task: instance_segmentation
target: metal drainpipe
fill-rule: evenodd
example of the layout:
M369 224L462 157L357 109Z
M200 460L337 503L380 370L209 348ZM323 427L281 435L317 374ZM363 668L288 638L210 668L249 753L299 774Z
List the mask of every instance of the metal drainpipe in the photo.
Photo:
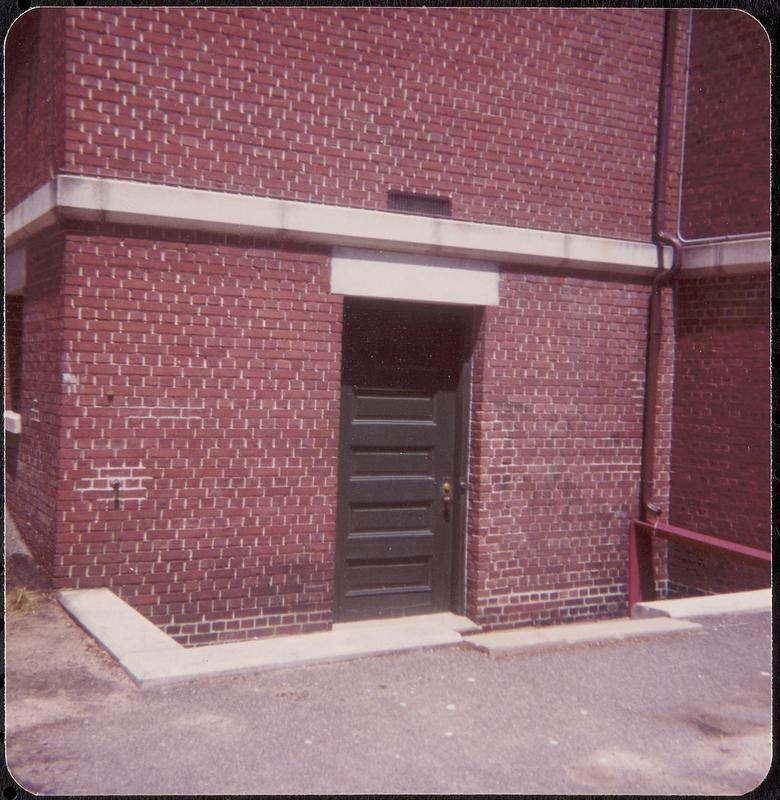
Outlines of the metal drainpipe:
M677 13L672 10L666 10L660 89L652 229L652 235L658 251L658 268L652 284L648 310L648 326L641 476L641 520L655 523L663 510L653 501L655 444L656 436L656 411L658 388L658 369L662 335L661 290L675 279L681 266L681 244L679 238L662 231L665 218L671 108L677 23ZM664 263L664 245L671 245L673 254L671 268L666 271Z

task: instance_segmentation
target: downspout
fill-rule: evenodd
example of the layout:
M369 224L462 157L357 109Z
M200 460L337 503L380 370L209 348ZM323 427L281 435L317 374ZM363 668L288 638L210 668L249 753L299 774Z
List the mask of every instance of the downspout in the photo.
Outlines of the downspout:
M652 239L657 248L658 268L652 283L648 309L648 338L647 342L641 475L640 512L642 521L656 522L663 509L653 500L656 429L656 409L657 403L659 358L663 333L661 309L662 289L672 283L678 274L681 266L681 243L678 235L672 235L665 231L667 180L669 153L669 138L672 104L672 88L674 73L674 56L677 28L677 13L672 10L666 10L659 96L653 208L652 215ZM669 270L665 269L664 245L672 247L672 264Z

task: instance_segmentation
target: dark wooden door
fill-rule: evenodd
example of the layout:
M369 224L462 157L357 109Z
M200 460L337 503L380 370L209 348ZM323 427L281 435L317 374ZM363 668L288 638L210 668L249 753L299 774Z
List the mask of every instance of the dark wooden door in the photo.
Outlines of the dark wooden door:
M455 541L459 533L459 421L464 415L459 411L467 317L464 310L452 307L346 300L344 318L336 595L336 616L340 621L450 610L456 587L452 583L461 574L452 559L460 550Z

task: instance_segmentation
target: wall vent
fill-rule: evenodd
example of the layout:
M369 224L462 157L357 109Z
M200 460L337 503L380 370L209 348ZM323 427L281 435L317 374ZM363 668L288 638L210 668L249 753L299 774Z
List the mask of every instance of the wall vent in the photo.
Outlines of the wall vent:
M432 216L452 217L452 202L450 198L433 196L408 192L388 191L388 209L401 212Z

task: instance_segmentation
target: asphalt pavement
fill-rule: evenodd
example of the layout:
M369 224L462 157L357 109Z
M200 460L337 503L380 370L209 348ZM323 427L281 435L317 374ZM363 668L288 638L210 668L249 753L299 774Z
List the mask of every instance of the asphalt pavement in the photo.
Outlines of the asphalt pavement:
M771 620L768 611L701 618L702 629L672 636L583 645L495 658L461 645L337 663L305 666L142 690L51 599L22 614L9 616L6 634L6 755L13 780L32 793L77 795L422 793L427 794L744 794L763 782L771 761Z

